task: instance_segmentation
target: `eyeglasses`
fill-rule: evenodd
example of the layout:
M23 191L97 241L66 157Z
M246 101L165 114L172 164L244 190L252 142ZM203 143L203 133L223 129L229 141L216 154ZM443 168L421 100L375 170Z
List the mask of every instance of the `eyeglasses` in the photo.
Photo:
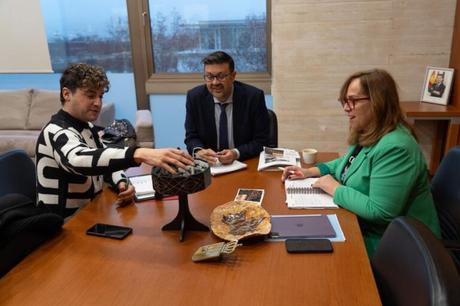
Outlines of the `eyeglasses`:
M204 77L205 81L210 82L214 81L215 78L218 81L222 81L226 79L232 73L222 74L220 73L216 75L210 74L205 74Z
M355 108L356 102L360 101L369 100L370 97L366 96L364 97L344 97L344 99L343 100L339 99L340 104L341 102L342 107L348 106L348 108L353 109Z

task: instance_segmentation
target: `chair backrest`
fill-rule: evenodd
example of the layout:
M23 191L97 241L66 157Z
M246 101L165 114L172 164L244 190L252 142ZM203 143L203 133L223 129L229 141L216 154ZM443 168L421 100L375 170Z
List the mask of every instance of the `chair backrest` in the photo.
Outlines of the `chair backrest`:
M390 305L394 306L403 305L460 305L460 278L453 261L448 252L427 226L417 220L407 217L398 217L391 222L384 234L371 262L383 305Z
M270 109L268 109L269 125L269 147L273 147L274 148L278 147L278 128L277 117L274 111Z
M0 155L0 196L2 196L11 193L17 193L25 195L34 201L36 200L36 175L35 164L25 151L17 149L18 150L13 150Z
M438 214L443 238L451 240L460 240L460 147L456 147L451 149L443 159L432 180L432 187L431 189Z

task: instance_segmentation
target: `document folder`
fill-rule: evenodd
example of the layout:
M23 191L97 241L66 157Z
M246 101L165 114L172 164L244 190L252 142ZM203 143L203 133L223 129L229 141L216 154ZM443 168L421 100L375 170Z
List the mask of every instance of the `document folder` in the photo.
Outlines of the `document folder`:
M271 224L272 226L270 236L270 238L279 239L288 238L331 238L336 237L336 234L327 216L327 215L281 215L277 216L271 216Z

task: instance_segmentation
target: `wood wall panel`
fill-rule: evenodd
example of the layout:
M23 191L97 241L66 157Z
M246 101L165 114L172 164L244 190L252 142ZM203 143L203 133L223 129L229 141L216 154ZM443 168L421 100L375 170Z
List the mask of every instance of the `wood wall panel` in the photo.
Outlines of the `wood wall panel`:
M337 101L338 92L343 81L352 73L360 70L378 67L388 70L394 76L400 87L401 100L419 100L426 65L447 67L449 63L456 2L452 0L436 1L419 0L399 1L326 1L292 0L272 0L272 95L279 122L279 145L296 149L313 147L326 151L337 151L342 153L346 150L347 120ZM422 145L428 157L433 132L428 123L417 124L420 128Z
M456 69L454 80L454 84L452 90L451 103L456 106L460 108L460 74L459 76L460 70L460 11L459 5L457 2L457 8L455 17L455 21L453 33L452 46L452 51L450 61L450 67ZM460 144L460 138L457 143Z

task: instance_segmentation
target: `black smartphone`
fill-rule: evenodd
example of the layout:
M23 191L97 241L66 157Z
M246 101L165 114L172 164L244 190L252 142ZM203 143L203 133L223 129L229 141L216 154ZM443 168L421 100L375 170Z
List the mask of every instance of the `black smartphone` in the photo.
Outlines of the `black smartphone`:
M285 243L287 252L292 253L298 253L319 252L332 252L333 248L330 240L326 239L286 239Z
M132 228L128 227L106 224L97 223L88 229L86 232L89 235L111 238L116 239L123 239L132 232Z

